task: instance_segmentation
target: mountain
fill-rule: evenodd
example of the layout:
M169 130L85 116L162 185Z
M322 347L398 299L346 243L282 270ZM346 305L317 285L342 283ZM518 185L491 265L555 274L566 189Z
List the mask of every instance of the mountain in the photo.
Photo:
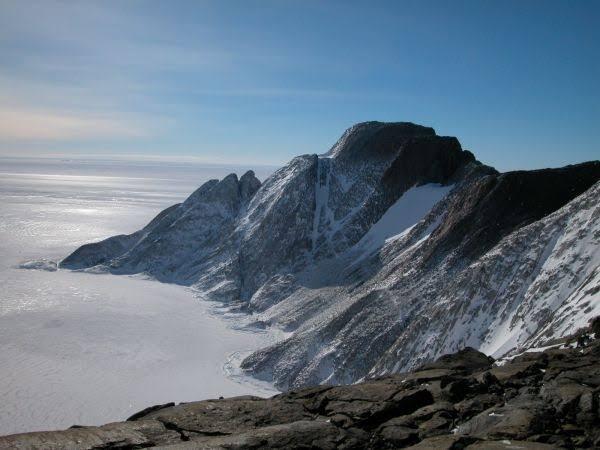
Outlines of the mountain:
M98 426L73 426L67 430L18 434L0 437L0 448L37 450L65 448L83 450L138 448L209 449L392 449L407 448L415 450L468 449L514 449L537 450L598 448L600 441L598 398L600 361L600 340L591 337L600 334L600 317L591 328L542 351L531 351L507 360L497 361L473 349L467 348L421 367L418 371L384 377L353 385L311 387L278 395L268 399L247 396L151 406L135 414L125 421Z
M585 325L592 316L600 314L600 302L594 301L600 289L600 161L553 169L500 173L476 160L472 153L463 149L456 138L437 136L433 129L409 123L366 122L349 128L327 154L298 156L261 184L251 172L205 183L185 201L162 212L141 231L81 247L60 263L61 268L104 270L119 274L146 273L160 280L193 286L204 296L248 312L248 325L279 327L290 333L287 339L251 355L241 364L244 370L283 389L323 383L351 383L370 377L410 370L426 362L468 346L496 356L543 343Z

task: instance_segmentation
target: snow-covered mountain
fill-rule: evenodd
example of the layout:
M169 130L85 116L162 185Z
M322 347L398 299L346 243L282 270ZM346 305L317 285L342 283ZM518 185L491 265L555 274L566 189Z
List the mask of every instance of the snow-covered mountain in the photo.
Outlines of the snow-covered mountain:
M523 346L536 345L585 325L588 319L600 313L600 165L598 161L563 168L501 173L477 161L455 138L437 136L433 129L407 123L368 122L355 125L324 155L300 155L261 184L252 173L207 182L182 203L165 210L139 232L83 246L61 262L61 268L106 270L116 273L146 273L160 280L194 286L205 296L247 310L249 324L282 328L291 333L288 339L253 354L243 362L243 368L257 377L273 381L281 388L329 382L350 383L369 376L407 370L467 345L497 356Z

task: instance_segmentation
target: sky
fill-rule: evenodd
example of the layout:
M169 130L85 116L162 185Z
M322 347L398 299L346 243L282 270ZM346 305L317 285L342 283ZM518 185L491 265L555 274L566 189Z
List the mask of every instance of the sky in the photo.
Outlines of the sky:
M434 127L438 134L455 136L482 161L501 170L553 167L600 158L600 2L594 0L442 1L338 1L286 0L60 1L0 0L0 156L148 159L279 166L298 154L326 152L349 125L366 120L408 121Z

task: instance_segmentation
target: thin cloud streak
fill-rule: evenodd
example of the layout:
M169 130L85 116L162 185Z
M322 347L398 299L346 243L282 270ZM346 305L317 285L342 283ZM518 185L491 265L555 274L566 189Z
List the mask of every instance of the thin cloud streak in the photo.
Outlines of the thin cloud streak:
M151 134L149 130L131 121L102 117L85 116L80 114L72 114L53 111L0 109L0 141L7 141L24 140L28 141L43 140L68 140L91 139L140 138L148 138Z
M160 164L196 164L204 166L229 167L247 166L276 169L284 165L286 161L275 162L271 159L262 159L258 157L223 157L219 151L208 151L202 156L196 155L174 154L168 152L164 154L132 153L124 153L114 149L107 149L99 153L90 153L70 152L51 150L33 150L25 148L13 147L13 150L0 151L0 158L13 159L34 159L101 161L115 161Z

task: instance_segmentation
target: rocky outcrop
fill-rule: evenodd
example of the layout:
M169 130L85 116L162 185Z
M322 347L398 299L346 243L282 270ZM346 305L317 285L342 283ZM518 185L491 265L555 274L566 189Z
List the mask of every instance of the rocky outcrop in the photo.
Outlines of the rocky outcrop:
M479 256L513 231L538 220L559 209L594 185L600 178L600 162L590 162L556 169L510 172L483 177L471 184L458 195L449 209L446 219L433 236L433 246L439 252L459 247L463 256Z
M93 267L97 270L103 270L118 274L145 273L163 281L189 285L198 279L199 274L214 273L213 279L215 283L221 282L221 290L232 296L239 296L239 285L235 276L229 276L233 272L237 273L235 241L231 241L231 245L223 245L224 240L232 234L237 224L237 220L262 184L251 170L238 179L237 175L231 174L221 180L209 180L189 196L183 203L175 205L163 211L144 228L130 235L115 236L100 242L84 245L60 262L60 268L80 270Z
M543 351L532 351L499 362L471 348L443 357L412 372L374 379L347 386L320 386L287 392L268 399L243 397L154 406L134 415L128 421L96 427L75 427L64 431L29 433L0 437L0 448L23 449L128 449L152 447L207 449L261 449L265 448L300 449L374 449L397 448L426 449L520 449L594 448L600 446L600 343L588 329ZM594 327L600 328L599 319Z

